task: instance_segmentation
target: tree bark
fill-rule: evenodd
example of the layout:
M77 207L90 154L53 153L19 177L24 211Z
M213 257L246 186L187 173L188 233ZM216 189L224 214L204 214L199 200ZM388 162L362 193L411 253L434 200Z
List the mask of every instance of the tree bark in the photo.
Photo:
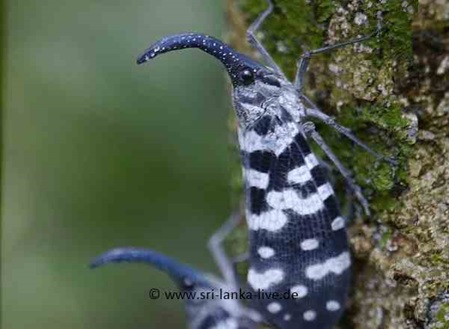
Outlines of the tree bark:
M399 163L397 167L377 161L327 127L319 126L320 131L346 166L350 168L369 200L373 213L368 219L357 211L349 232L355 265L353 290L341 328L371 329L378 328L449 328L449 2L445 0L376 0L369 1L307 0L276 0L274 11L265 22L259 37L277 62L290 78L294 77L297 61L304 49L314 49L368 34L376 29L378 18L382 17L384 29L380 35L366 42L313 57L309 68L305 91L323 111L334 116L338 122L349 128L361 139L378 152L395 157ZM268 6L264 0L227 0L230 25L228 40L241 52L258 56L246 43L246 28ZM342 182L337 182L337 190L343 191Z

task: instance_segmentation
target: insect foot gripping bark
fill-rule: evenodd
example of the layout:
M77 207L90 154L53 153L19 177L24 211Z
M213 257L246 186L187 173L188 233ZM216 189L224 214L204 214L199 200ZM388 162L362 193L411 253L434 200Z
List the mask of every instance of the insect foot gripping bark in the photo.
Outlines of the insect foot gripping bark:
M118 248L109 251L101 255L91 262L91 267L94 268L110 263L127 262L135 262L146 263L155 267L162 271L166 272L176 283L180 291L180 298L185 301L185 306L188 318L189 328L194 329L211 329L215 328L232 329L251 329L256 328L256 324L260 319L257 313L248 310L244 307L236 300L221 300L217 298L202 298L209 295L213 292L217 294L220 289L226 291L231 290L223 282L209 275L207 275L155 251L147 249L131 248Z
M308 52L299 61L297 77L293 83L288 80L255 36L255 32L272 10L272 3L268 1L269 6L248 29L248 40L259 51L267 65L263 65L236 51L219 40L204 34L186 33L169 36L155 43L138 58L138 64L143 63L163 53L186 48L198 48L220 60L227 70L233 85L233 101L239 124L238 133L245 185L246 215L249 232L249 267L247 280L252 293L264 292L264 298L254 298L249 304L262 315L265 321L277 328L330 329L337 323L343 311L350 282L351 261L344 219L341 215L332 186L325 175L318 159L310 149L307 139L312 139L341 172L355 196L368 213L368 204L349 173L332 152L307 118L315 118L329 125L378 158L382 158L350 133L348 129L339 125L321 111L301 93L303 76L312 55L364 40L369 36Z

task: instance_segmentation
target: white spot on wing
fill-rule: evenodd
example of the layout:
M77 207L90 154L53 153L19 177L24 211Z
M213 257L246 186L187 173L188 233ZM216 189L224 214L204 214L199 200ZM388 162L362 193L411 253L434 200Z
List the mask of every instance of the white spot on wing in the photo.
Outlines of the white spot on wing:
M307 240L303 240L300 245L302 250L308 251L316 249L319 245L319 241L316 239L305 239Z
M339 302L332 300L331 300L326 303L326 309L329 311L336 311L340 309L340 307L341 307Z
M267 305L267 310L271 313L275 314L281 311L282 307L280 303L276 302L273 302Z
M254 269L250 268L248 272L247 280L251 287L255 290L262 289L266 289L272 286L281 282L284 278L284 272L280 269L270 269L264 272L258 273Z
M324 207L323 201L322 200L317 193L312 194L306 198L300 198L295 190L291 189L287 189L281 192L273 191L268 193L266 198L267 202L272 208L280 210L284 210L291 209L301 215L308 215L316 213Z
M303 285L295 285L297 286L293 286L290 290L290 294L291 293L293 298L297 298L297 299L305 297L307 295L308 291L307 287Z
M315 155L312 153L310 153L304 158L306 166L310 169L312 169L318 165L319 165L319 162Z
M312 310L307 310L309 311L304 312L303 317L305 321L311 321L315 320L316 316L316 312Z
M282 210L292 209L295 205L297 201L299 198L295 190L291 189L287 189L281 192L275 191L273 191L269 192L266 197L267 202L271 207L275 209Z
M294 169L289 172L287 177L289 182L292 183L304 184L312 179L312 176L309 168L305 165L302 166Z
M283 125L276 125L273 132L262 136L258 134L253 130L243 131L239 131L239 140L240 146L243 151L251 152L260 150L264 150L271 151L277 155L279 155L293 142L294 138L299 131L296 123L291 122ZM260 108L258 108L254 111L260 111Z
M338 256L328 259L324 262L320 264L316 264L308 266L305 272L307 278L314 280L319 280L331 273L339 275L344 271L350 267L351 263L350 256L348 252L343 252Z
M262 229L273 232L280 230L286 224L288 220L286 215L280 210L270 210L259 215L251 214L247 215L249 229L253 230L257 230Z
M283 318L285 322L286 321L289 321L291 319L291 315L287 313L288 314L285 314Z
M245 170L246 181L247 181L249 186L254 187L256 187L262 189L266 189L268 186L269 180L269 176L267 173L263 173L252 169L247 169L249 170Z
M261 258L267 259L273 256L274 256L275 252L274 249L273 249L269 247L263 246L258 248L258 251L257 251Z
M333 195L333 191L332 186L328 183L322 185L317 188L317 191L320 197L323 201L327 199L329 196Z
M345 220L341 217L339 216L332 221L331 226L333 231L336 231L341 229L345 227Z

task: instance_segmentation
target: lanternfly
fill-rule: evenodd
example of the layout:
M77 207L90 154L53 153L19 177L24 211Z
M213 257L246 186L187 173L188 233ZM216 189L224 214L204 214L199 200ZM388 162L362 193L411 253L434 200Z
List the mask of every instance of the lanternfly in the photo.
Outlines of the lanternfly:
M223 321L209 326L191 322L191 328L244 328L235 324L241 319L245 319L247 327L255 327L257 322L266 322L277 328L331 329L341 317L350 283L351 260L345 226L345 219L341 216L334 191L322 168L321 162L310 149L308 141L313 140L336 166L367 213L368 203L348 172L335 156L308 119L317 119L334 128L377 158L382 157L371 150L343 127L318 109L302 92L303 78L312 55L368 39L378 31L368 36L305 53L299 63L295 81L291 83L255 36L255 32L273 9L272 3L268 0L269 8L248 28L248 40L260 53L267 65L261 64L238 52L219 40L204 34L186 33L169 36L153 44L138 60L139 64L146 62L163 53L186 48L197 48L215 57L223 63L231 79L233 87L233 101L239 125L238 136L245 185L246 217L249 230L249 268L247 278L250 291L254 292L262 291L283 293L288 292L296 298L280 299L254 298L249 303L250 309L229 312L236 322ZM224 277L225 284L230 290L240 288L230 260L226 256L221 247L221 243L238 221L234 215L211 239L211 248ZM120 255L121 260L137 260L125 252ZM106 257L102 262L113 260ZM259 318L253 314L257 311Z

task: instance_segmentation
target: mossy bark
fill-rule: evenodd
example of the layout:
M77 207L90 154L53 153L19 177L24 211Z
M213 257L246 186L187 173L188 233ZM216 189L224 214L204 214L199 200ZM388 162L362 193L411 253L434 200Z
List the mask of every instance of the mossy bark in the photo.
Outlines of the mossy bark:
M311 49L340 42L372 32L381 16L384 28L381 34L366 42L313 57L308 73L306 92L323 111L332 115L378 152L395 157L400 164L396 167L377 161L327 127L319 126L320 131L346 166L350 168L369 199L374 214L367 219L357 212L349 233L355 261L353 290L341 328L373 329L378 328L449 328L449 2L445 0L377 0L370 1L305 0L276 0L274 13L266 20L259 36L268 50L290 78L294 76L298 59L304 48ZM265 0L228 0L230 28L228 39L241 52L257 55L246 43L246 28L266 6Z

